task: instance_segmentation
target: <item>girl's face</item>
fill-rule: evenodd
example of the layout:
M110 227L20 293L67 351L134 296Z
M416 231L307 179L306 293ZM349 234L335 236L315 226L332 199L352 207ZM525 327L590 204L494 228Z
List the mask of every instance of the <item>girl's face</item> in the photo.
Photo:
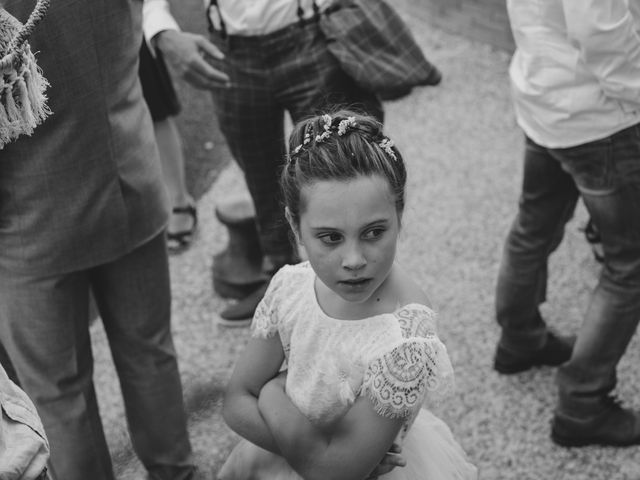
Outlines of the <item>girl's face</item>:
M365 303L376 293L387 278L393 265L400 225L394 197L388 181L380 175L360 176L348 181L329 180L316 182L301 189L301 204L306 207L300 213L299 225L296 232L300 243L304 246L311 265L323 284L347 302Z

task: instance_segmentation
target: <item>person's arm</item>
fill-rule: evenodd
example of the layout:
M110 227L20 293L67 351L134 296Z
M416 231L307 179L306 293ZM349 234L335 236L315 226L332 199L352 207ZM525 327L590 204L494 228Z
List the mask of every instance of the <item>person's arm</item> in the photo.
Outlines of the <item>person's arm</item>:
M192 86L202 89L209 89L229 85L229 76L207 62L207 57L220 60L224 58L223 53L212 43L202 35L180 31L179 26L171 14L167 0L144 0L143 7L143 29L147 40L153 48L160 50L175 72Z
M180 31L180 28L170 11L170 6L167 0L143 0L142 21L144 36L150 45L152 40L159 32L167 30Z
M259 409L282 455L296 472L307 480L357 480L376 477L370 474L381 464L381 460L388 462L386 455L403 424L403 418L388 418L377 413L370 399L361 395L342 418L332 425L329 431L321 430L311 423L293 404L284 391L284 382L280 379L273 379L262 388L259 399ZM401 460L397 463L401 465L405 462Z
M637 30L637 20L632 15L627 2L623 0L562 0L565 19L569 38L579 49L587 68L598 80L605 94L610 97L632 104L634 108L640 108L640 36Z
M244 353L239 357L226 390L223 409L223 417L229 427L245 439L265 449L275 453L280 453L269 428L258 409L258 399L261 389L268 381L276 376L284 360L283 348L278 334L267 338L255 338L251 339Z

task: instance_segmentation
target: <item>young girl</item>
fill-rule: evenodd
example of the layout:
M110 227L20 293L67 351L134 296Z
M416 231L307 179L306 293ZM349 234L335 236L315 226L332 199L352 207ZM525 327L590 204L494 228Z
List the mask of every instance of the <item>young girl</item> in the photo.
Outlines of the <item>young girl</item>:
M447 394L454 377L445 347L436 335L435 314L421 288L394 262L404 203L406 172L402 156L374 119L344 111L316 117L296 126L290 138L290 156L281 176L287 218L309 262L284 267L276 274L254 316L251 341L232 374L225 399L224 417L229 426L246 439L237 446L219 473L219 479L358 479L373 478L419 480L462 480L478 478L476 468L471 464L445 424L422 406ZM402 458L389 449L401 444Z

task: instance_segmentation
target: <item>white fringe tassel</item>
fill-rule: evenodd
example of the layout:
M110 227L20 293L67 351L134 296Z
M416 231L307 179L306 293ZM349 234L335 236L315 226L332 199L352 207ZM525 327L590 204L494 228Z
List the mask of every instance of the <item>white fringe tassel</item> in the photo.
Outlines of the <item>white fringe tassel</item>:
M47 99L45 92L49 84L43 75L28 44L25 43L21 49L21 54L18 58L16 69L9 70L1 73L0 82L0 151L8 143L14 140L21 135L31 135L37 126L41 123L52 113L46 103Z

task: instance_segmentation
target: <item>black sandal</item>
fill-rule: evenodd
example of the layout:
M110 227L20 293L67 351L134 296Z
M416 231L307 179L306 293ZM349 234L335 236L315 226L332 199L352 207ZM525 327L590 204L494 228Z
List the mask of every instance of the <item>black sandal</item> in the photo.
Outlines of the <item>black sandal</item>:
M604 259L604 255L602 247L601 238L600 234L596 227L590 218L584 228L584 234L587 241L591 246L592 252L596 261L603 264Z
M190 202L187 206L175 207L172 210L172 214L180 214L189 215L192 220L192 225L190 229L176 232L171 232L167 231L167 249L170 254L176 254L184 251L189 248L194 239L197 230L198 222L197 211L195 205Z

